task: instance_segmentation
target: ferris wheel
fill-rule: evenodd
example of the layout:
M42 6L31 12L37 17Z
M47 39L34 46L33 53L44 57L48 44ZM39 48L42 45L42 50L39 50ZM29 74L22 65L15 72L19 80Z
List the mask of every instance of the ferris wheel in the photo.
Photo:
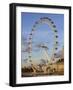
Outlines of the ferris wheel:
M53 41L52 42L53 42L53 45L51 49L50 56L49 56L49 50L48 49L50 48L47 46L47 44L46 44L48 41L44 43L38 43L37 45L35 45L35 48L37 47L38 48L40 49L43 50L43 55L46 59L47 60L47 63L53 59L50 59L56 55L56 52L58 48L58 44L60 43L58 42L58 30L57 30L56 26L52 20L53 20L47 17L42 17L42 18L40 18L39 20L35 22L29 35L29 38L28 38L28 60L29 60L29 62L34 62L32 60L33 45L35 42L33 42L34 35L36 33L36 31L38 31L37 27L40 26L41 24L47 24L51 31L52 31L52 35L53 35ZM51 58L49 58L51 56ZM49 32L49 30L48 31ZM45 54L44 53L45 53ZM44 55L45 55L45 56Z

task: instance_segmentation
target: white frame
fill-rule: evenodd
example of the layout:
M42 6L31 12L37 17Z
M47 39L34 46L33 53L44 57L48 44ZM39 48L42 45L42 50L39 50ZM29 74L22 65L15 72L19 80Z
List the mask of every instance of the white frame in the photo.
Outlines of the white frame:
M17 47L16 51L17 49L16 53L17 52L16 56L17 54L16 64L17 68L16 66L16 77L17 75L16 82L17 84L22 83L30 83L45 82L49 82L53 81L51 82L58 81L64 81L69 80L69 73L68 75L69 69L69 50L68 46L69 48L68 42L69 44L69 38L68 40L69 36L69 12L66 8L66 10L60 9L56 9L48 8L50 9L46 8L48 9L42 8L28 7L17 7L16 10L16 24L17 22L16 26L17 30L16 29L17 34L16 37L17 35L16 39L17 43ZM60 14L64 14L64 42L65 40L64 45L64 76L49 76L45 77L47 76L42 77L38 78L40 77L28 77L30 78L24 77L25 78L21 77L21 12L28 12L41 13L45 13Z

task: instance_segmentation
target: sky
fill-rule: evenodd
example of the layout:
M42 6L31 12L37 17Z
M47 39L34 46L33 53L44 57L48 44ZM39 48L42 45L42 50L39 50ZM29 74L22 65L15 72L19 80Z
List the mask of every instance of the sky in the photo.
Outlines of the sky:
M64 39L64 15L62 14L54 14L50 13L52 14L46 13L32 13L22 12L21 15L21 32L22 42L21 44L22 50L27 48L27 46L26 42L28 42L29 35L31 32L33 26L35 22L39 20L39 19L43 17L47 17L51 19L52 19L52 20L56 26L58 33L58 37L59 35L58 40L59 44L57 52L63 48L61 47L65 46L63 45ZM48 46L48 55L50 55L51 51L51 50L53 47L54 35L51 29L49 28L51 27L46 24L39 24L41 25L37 26L35 33L34 33L32 41L35 43L32 44L33 48L32 55L34 59L39 61L41 58L45 58L44 56L45 54L43 49L42 51L40 47L40 49L37 47L35 46L41 43L43 43ZM28 53L26 52L22 52L21 55L22 61L22 65L24 62L25 64L24 59L28 58Z

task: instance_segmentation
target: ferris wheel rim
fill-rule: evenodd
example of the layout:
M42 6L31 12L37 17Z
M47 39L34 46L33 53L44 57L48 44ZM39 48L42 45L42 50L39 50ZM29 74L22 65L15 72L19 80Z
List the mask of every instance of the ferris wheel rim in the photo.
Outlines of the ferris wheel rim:
M30 34L29 35L29 43L30 41L29 47L32 47L32 38L33 34L36 30L37 25L44 23L48 24L48 25L51 29L53 32L55 37L54 42L54 48L51 49L53 49L51 53L53 52L54 54L55 50L56 48L57 50L57 46L56 46L58 43L57 39L58 37L57 32L58 34L57 28L56 30L56 26L52 20L53 19L51 19L47 17L42 17L44 18L40 18L40 20L36 21L32 28L32 30ZM29 54L29 57L31 57L31 51Z

